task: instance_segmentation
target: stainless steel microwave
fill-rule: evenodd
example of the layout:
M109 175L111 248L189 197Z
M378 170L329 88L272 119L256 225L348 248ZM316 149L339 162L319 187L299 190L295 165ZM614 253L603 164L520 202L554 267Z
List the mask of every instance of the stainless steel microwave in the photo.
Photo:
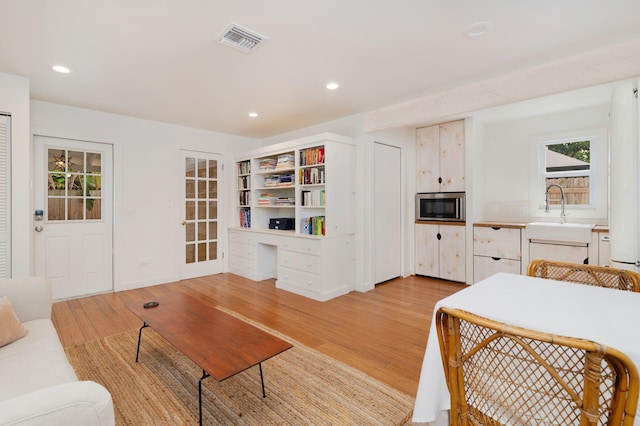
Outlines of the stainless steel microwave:
M433 221L465 221L465 192L440 192L438 193L417 193L415 205L416 216L416 220Z

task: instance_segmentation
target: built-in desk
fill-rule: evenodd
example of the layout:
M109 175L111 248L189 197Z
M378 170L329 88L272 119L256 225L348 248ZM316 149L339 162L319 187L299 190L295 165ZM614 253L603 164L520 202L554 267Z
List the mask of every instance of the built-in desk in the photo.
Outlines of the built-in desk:
M303 235L290 231L269 230L265 229L229 228L229 271L255 281L276 278L276 287L320 301L325 301L349 292L355 288L355 251L353 235L339 236L334 237Z

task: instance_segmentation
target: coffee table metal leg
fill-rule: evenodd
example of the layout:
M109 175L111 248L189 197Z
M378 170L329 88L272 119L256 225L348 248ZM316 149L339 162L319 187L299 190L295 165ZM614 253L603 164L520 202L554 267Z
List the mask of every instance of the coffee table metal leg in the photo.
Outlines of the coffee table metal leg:
M210 376L207 372L203 370L203 374L198 383L199 397L199 425L201 426L202 424L202 381Z
M139 356L140 347L142 330L147 327L150 326L145 322L144 321L143 326L141 326L139 330L139 334L137 346L136 359L136 363L138 362Z
M259 365L260 375L262 388L263 398L266 398L265 388L263 376L262 365L260 362Z

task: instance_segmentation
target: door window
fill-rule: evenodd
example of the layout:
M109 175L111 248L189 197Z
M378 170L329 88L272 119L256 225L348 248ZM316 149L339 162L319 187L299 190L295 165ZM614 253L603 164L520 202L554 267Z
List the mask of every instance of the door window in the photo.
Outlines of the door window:
M102 153L52 148L47 148L47 165L47 221L89 221L102 220L102 198L101 194L102 180Z
M205 159L194 157L185 157L185 260L187 264L217 260L218 254L218 177L217 172L218 164L217 160Z

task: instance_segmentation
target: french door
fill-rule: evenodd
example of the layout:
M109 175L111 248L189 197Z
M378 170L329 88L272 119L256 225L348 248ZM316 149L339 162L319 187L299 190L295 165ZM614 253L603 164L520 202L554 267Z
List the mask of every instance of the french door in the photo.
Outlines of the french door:
M219 188L224 188L220 183L222 157L218 154L181 150L180 161L181 179L181 201L182 209L180 226L181 244L181 252L178 257L182 259L180 273L181 279L185 279L220 273L223 269L223 262L221 258L220 232L222 225L218 212L220 211Z
M34 250L35 274L48 277L52 284L53 298L57 300L110 291L113 289L112 254L112 234L113 230L112 213L113 186L112 145L41 136L34 136L34 143Z

